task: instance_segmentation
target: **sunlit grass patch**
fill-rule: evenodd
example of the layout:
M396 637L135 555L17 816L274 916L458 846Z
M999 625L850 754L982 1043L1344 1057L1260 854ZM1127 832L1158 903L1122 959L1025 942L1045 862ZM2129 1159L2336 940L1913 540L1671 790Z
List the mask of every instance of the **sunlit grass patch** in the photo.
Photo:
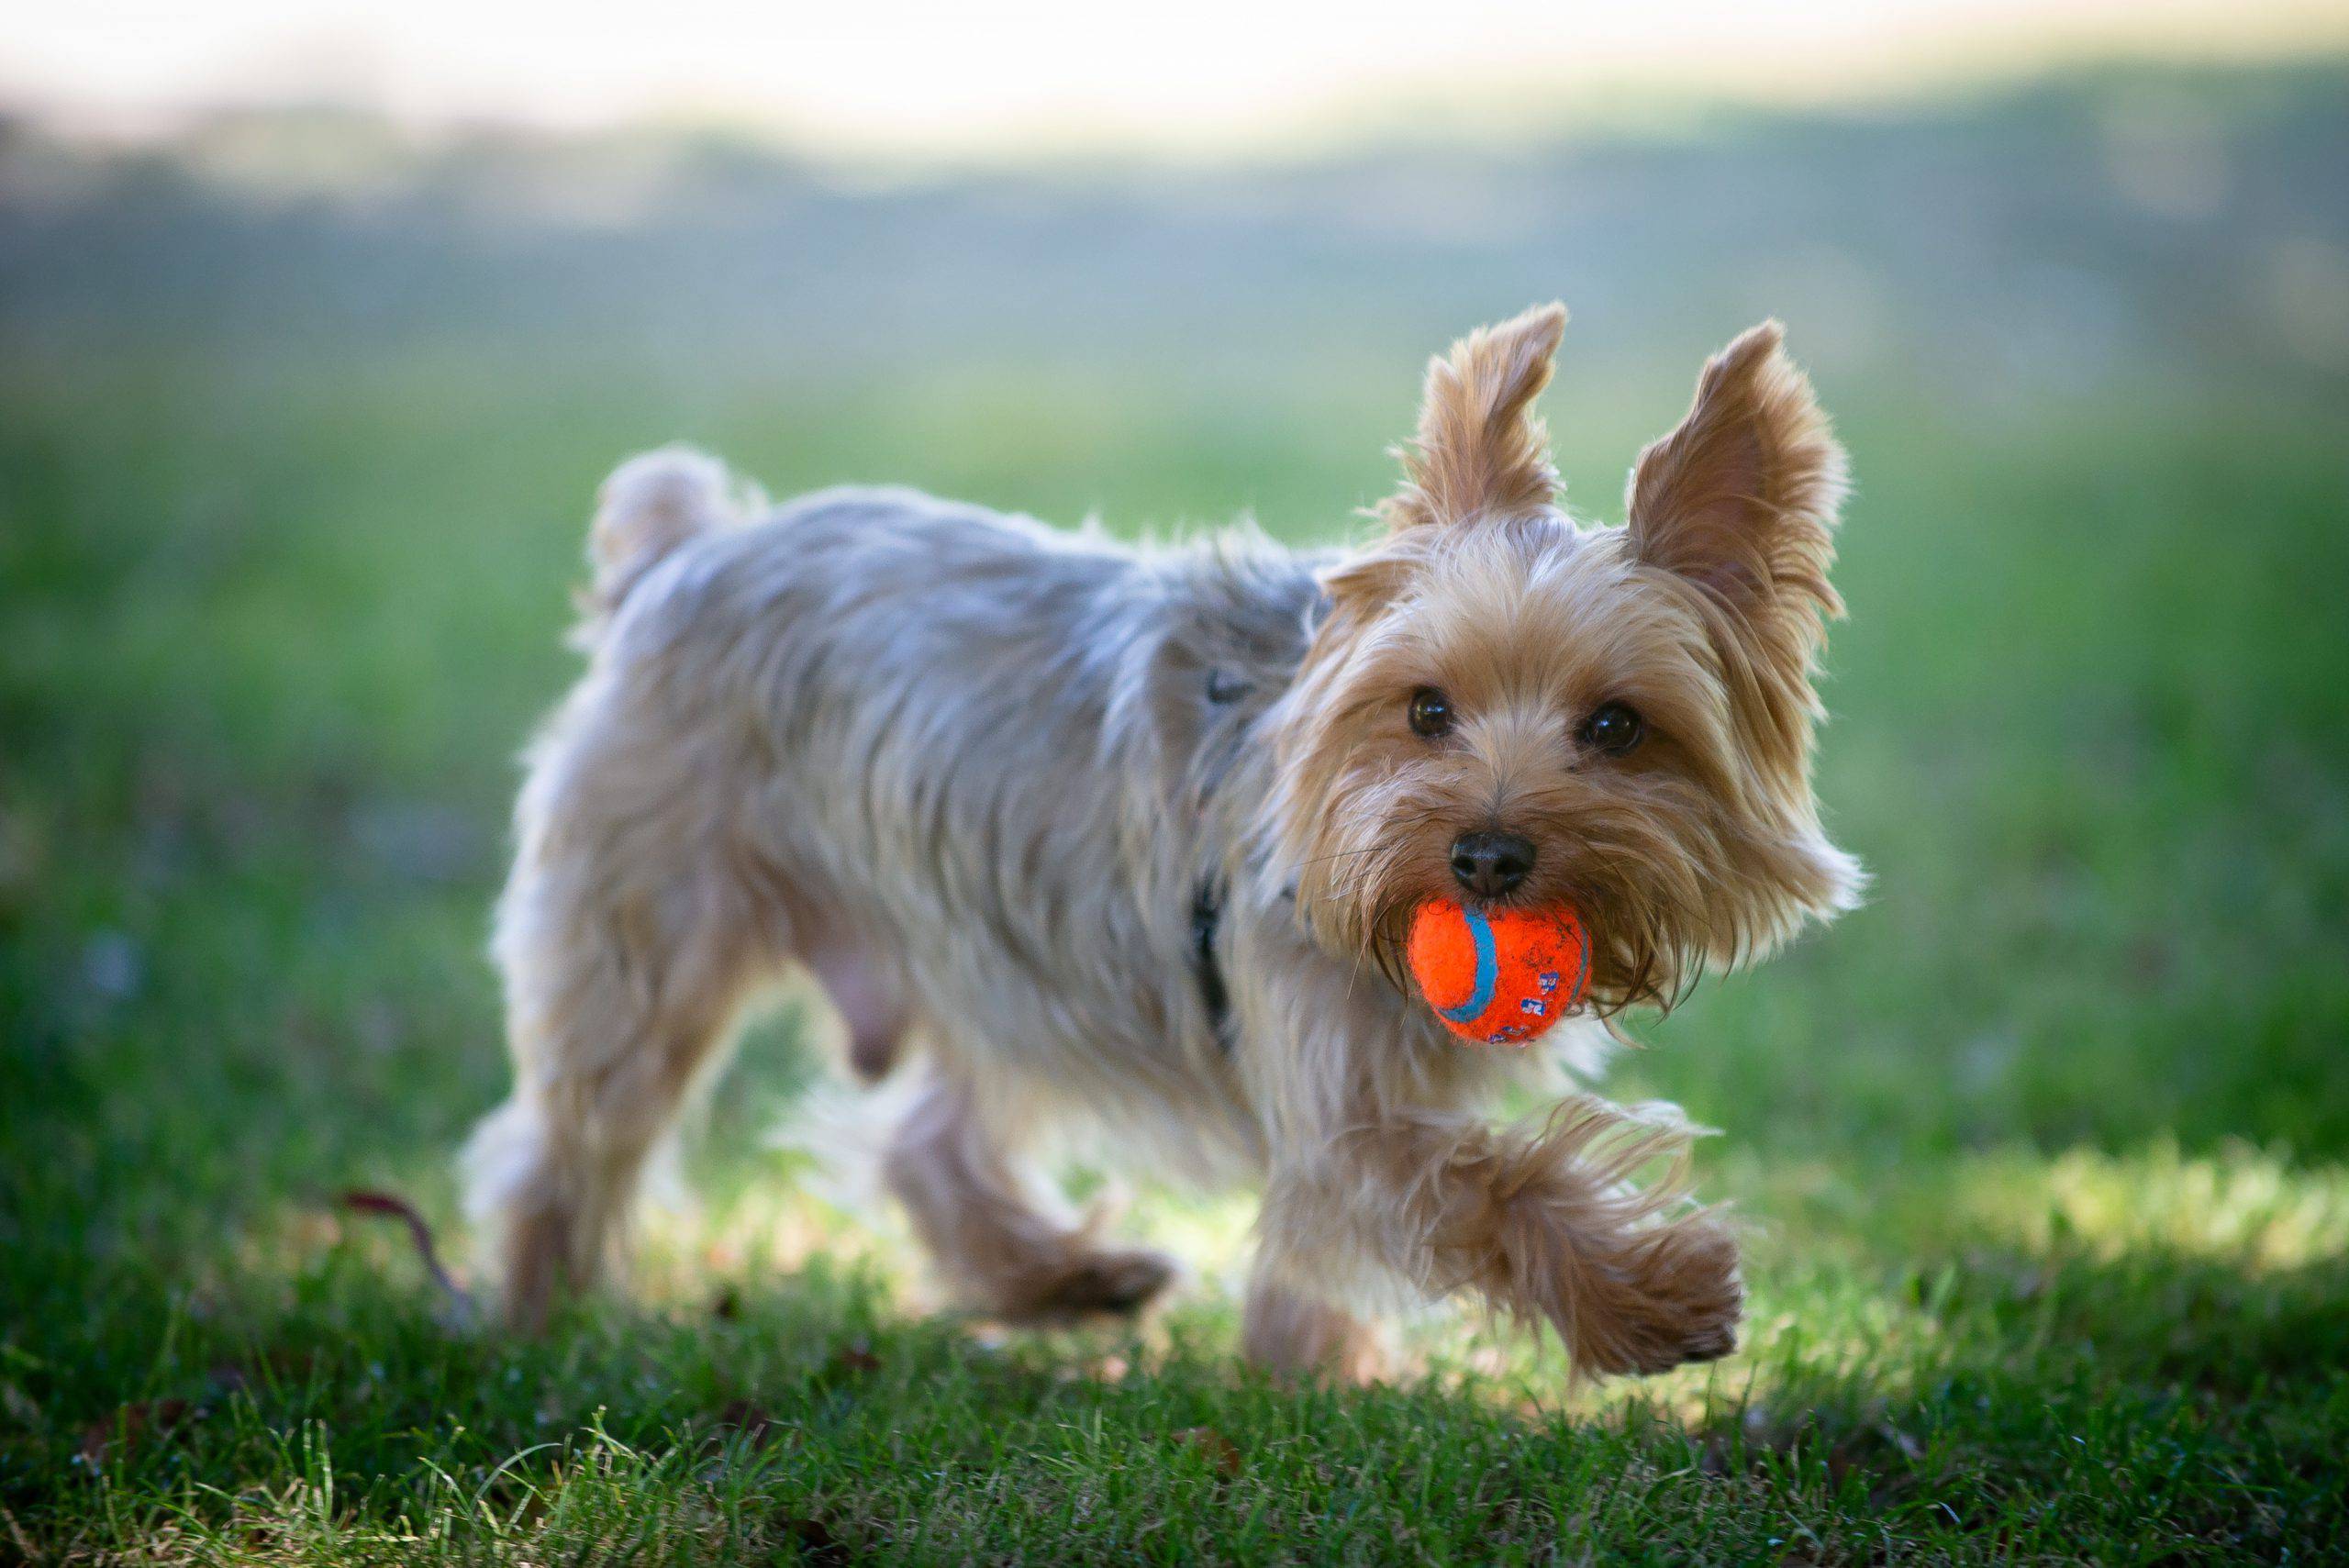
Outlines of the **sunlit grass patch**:
M1962 1168L1952 1196L1961 1221L2032 1251L2075 1252L2110 1262L2134 1253L2224 1263L2252 1274L2349 1262L2349 1172L2332 1164L2307 1166L2243 1145L2227 1145L2210 1154L2187 1156L2172 1141L2124 1154L2076 1149L2047 1162L2019 1154L1970 1160Z

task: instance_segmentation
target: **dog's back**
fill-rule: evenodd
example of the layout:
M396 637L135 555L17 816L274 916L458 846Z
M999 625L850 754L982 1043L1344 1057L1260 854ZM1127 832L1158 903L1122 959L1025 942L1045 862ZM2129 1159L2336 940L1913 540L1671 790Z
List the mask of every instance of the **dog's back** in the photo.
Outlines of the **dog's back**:
M710 1061L744 990L794 965L815 974L844 1023L850 1063L866 1078L885 1074L918 1033L937 1068L1001 1102L987 1114L1036 1125L1052 1103L1076 1103L1203 1170L1240 1154L1251 1136L1196 966L1195 907L1216 870L1195 826L1218 762L1294 670L1315 595L1308 562L1242 545L1152 552L899 488L829 489L761 511L711 459L674 448L626 463L607 484L589 539L592 577L578 636L591 669L536 742L518 815L521 851L500 909L497 938L521 1078L574 1077L610 1158L550 1155L543 1119L509 1109L477 1145L476 1207L512 1218L529 1170L568 1163L591 1202L554 1206L594 1230L612 1187ZM507 1244L526 1291L597 1267L586 1234Z

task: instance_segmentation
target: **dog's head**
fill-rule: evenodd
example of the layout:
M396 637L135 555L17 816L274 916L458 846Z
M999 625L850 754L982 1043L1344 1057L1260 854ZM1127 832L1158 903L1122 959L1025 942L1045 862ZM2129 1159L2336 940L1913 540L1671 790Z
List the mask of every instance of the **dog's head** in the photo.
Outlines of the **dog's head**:
M1604 1009L1671 999L1708 964L1725 967L1762 954L1811 918L1850 906L1863 880L1857 864L1823 837L1809 781L1822 621L1842 609L1827 577L1845 462L1806 380L1783 353L1775 322L1746 331L1705 367L1688 417L1637 461L1623 528L1581 528L1564 515L1535 399L1546 384L1566 316L1553 305L1471 335L1431 365L1404 487L1381 508L1385 535L1327 573L1328 610L1278 717L1276 811L1306 926L1326 948L1365 956L1399 980L1401 939L1415 907L1436 895L1487 905L1572 903L1594 934L1593 999Z

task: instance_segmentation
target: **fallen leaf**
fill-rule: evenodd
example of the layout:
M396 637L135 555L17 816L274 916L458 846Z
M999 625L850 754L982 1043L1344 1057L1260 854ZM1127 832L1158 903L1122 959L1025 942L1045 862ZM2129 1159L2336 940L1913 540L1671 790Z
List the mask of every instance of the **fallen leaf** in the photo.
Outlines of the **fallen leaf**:
M781 1529L796 1546L799 1561L827 1568L841 1568L854 1562L854 1555L819 1518L785 1516L778 1520Z
M1175 1442L1201 1453L1211 1466L1226 1477L1237 1477L1242 1470L1242 1456L1236 1445L1218 1430L1208 1426L1183 1429L1175 1434Z
M82 1459L94 1465L103 1462L117 1440L126 1454L147 1440L166 1438L195 1414L188 1401L178 1397L161 1400L131 1403L120 1407L112 1416L91 1423L83 1431L79 1449Z
M785 1429L769 1412L753 1401L739 1398L728 1402L718 1414L718 1432L736 1431L754 1449L763 1448L775 1440Z
M867 1341L861 1340L852 1342L838 1352L833 1359L832 1364L835 1370L858 1373L869 1373L876 1372L882 1367L882 1361L871 1349Z

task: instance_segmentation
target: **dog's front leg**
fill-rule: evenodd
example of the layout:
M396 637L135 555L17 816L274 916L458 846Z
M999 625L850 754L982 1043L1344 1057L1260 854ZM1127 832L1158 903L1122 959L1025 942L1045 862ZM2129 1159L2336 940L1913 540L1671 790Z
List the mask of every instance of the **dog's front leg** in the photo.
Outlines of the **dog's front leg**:
M1469 1116L1374 1106L1350 1095L1337 1102L1357 1117L1332 1127L1322 1140L1296 1140L1273 1173L1261 1227L1269 1263L1297 1279L1331 1280L1368 1264L1435 1297L1468 1289L1506 1315L1555 1328L1582 1372L1653 1373L1733 1351L1742 1296L1735 1241L1725 1227L1702 1212L1684 1212L1677 1173L1642 1189L1631 1182L1638 1168L1685 1145L1684 1128L1648 1121L1594 1098L1569 1100L1538 1133L1503 1133Z

